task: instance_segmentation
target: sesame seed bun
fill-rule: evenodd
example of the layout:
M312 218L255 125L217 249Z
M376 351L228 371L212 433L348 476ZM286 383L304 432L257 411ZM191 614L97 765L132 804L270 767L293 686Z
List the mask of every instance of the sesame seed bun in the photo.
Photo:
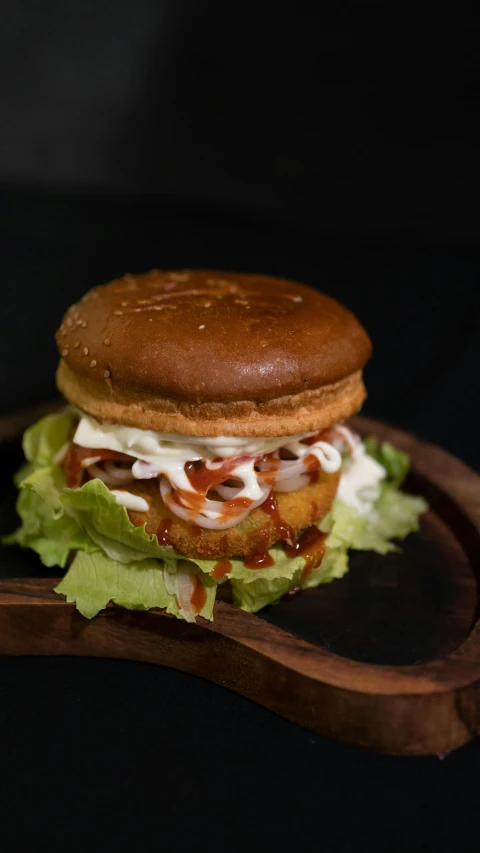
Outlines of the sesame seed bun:
M229 435L273 436L325 428L357 412L365 397L361 371L372 351L367 333L351 313L332 298L293 281L265 276L206 271L154 272L126 277L93 289L67 311L56 337L61 359L57 375L58 388L70 402L99 419L141 428L201 436Z

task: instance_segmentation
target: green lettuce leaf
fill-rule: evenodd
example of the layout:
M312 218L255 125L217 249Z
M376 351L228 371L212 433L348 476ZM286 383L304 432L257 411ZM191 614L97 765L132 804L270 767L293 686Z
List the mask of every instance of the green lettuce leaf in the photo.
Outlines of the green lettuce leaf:
M374 524L373 515L362 515L355 509L336 499L330 512L321 523L319 528L328 533L327 545L332 548L340 548L360 550L371 550L381 554L385 554L398 549L396 545L378 533Z
M413 496L385 483L382 487L380 496L374 507L372 525L377 535L385 540L392 539L404 539L409 533L419 531L419 517L429 508L427 503L421 496Z
M300 577L299 584L301 589L316 588L319 584L329 582L341 578L349 571L348 554L346 547L327 547L325 554L320 566L311 570L305 577Z
M284 578L278 578L269 580L265 579L258 579L248 583L233 579L231 581L233 596L233 602L239 608L247 612L256 613L267 605L275 603L292 588L295 586L301 572L297 569L297 573L292 579Z
M399 549L393 540L402 539L408 534L419 530L419 517L429 507L422 497L409 495L386 483L381 487L381 493L370 514L362 515L356 510L336 499L330 512L320 524L321 529L329 534L326 542L331 549L341 547L357 550L370 550L382 555Z
M274 546L268 552L274 561L273 565L265 568L255 569L247 568L242 560L239 559L229 558L232 568L230 572L225 575L226 578L238 580L248 584L262 580L269 581L282 578L291 580L298 570L302 570L305 564L305 560L301 557L288 558L282 546ZM213 560L203 560L191 559L203 572L212 573L217 562Z
M83 531L90 550L103 549L111 558L125 563L154 557L168 560L178 558L172 547L159 546L157 536L146 534L145 527L136 527L130 522L126 509L117 503L114 496L100 480L93 480L76 490L66 488L63 470L54 465L34 469L20 484L20 493L17 503L17 509L22 521L22 527L13 535L17 538L6 537L5 544L11 544L15 541L20 542L31 529L45 529L45 522L49 520L48 537L63 537L67 529L78 534L72 540L78 541L79 531ZM25 492L33 493L37 499L24 497ZM57 525L52 521L61 522Z
M23 483L17 502L17 510L22 522L21 526L12 534L3 538L3 543L7 545L19 545L37 552L43 564L49 567L56 566L65 567L70 552L77 550L88 552L97 551L98 547L74 519L66 515L56 516L52 504L56 506L58 494L53 488L48 500L43 497L46 493L46 482L52 480L51 469L38 469L47 473L44 478L39 478L37 471ZM35 490L40 479L40 491Z
M42 418L24 432L22 445L26 459L34 466L42 467L51 465L55 457L72 436L73 428L76 414L69 406L57 413L49 415Z
M95 478L76 490L65 488L60 498L63 508L70 511L93 540L114 560L127 563L152 557L169 560L178 558L172 546L160 546L156 535L149 535L143 526L135 526L131 523L126 508L116 503L115 497L102 481Z
M371 436L364 440L364 445L367 453L384 467L387 473L386 482L396 487L400 487L403 483L410 468L410 460L408 455L404 452L399 450L388 442L379 443L378 438Z
M65 576L57 586L55 592L65 595L68 602L75 603L78 610L87 618L92 618L111 601L129 610L146 610L156 607L161 608L178 617L180 614L176 595L167 591L165 580L166 570L162 561L153 559L148 559L141 562L126 563L113 560L100 551L89 554L79 551ZM215 582L200 575L199 580L205 587L207 595L206 603L199 614L207 619L212 620L216 588Z
M301 568L296 568L292 576L275 577L258 579L256 571L252 572L253 578L246 581L232 578L231 582L234 602L240 609L254 613L266 606L277 602L293 588L309 589L343 576L348 570L348 556L345 548L327 548L325 555L320 566L312 570L303 578Z
M27 431L24 437L24 450L28 461L16 478L21 488L17 505L22 524L16 532L3 540L7 544L16 544L36 550L45 565L65 567L71 550L77 554L68 572L57 588L89 618L111 601L131 609L164 608L180 617L175 588L183 571L194 572L205 587L208 599L201 615L211 619L217 584L211 575L216 564L213 560L183 560L172 548L159 545L157 537L132 524L124 507L117 504L114 496L100 480L94 480L75 490L66 488L64 472L55 464L56 456L72 435L75 413L68 408L58 414L45 417ZM367 451L386 468L387 476L372 512L365 516L337 500L320 526L327 535L327 550L321 565L302 577L305 562L302 557L288 558L282 547L273 547L269 552L274 561L273 566L254 570L246 568L242 560L231 559L232 568L226 577L232 583L234 602L243 609L254 612L275 601L295 586L310 588L343 576L348 569L348 549L372 550L382 554L397 548L392 540L402 538L419 527L419 516L427 507L425 500L398 491L410 466L408 457L387 443L379 444L376 439L366 439Z

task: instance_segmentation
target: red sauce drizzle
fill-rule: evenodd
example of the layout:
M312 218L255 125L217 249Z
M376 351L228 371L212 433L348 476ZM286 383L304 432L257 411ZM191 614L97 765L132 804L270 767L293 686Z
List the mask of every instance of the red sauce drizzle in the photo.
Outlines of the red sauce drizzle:
M81 484L86 470L83 465L84 460L89 458L100 457L97 462L101 462L107 459L113 459L119 461L125 461L134 462L133 458L125 454L107 449L93 448L84 448L71 441L67 451L59 465L66 471L66 485L70 488L76 488Z
M324 556L326 547L325 544L326 534L319 531L317 527L313 526L306 529L298 538L292 546L286 544L285 549L287 556L292 558L299 556L303 557L305 561L305 565L302 571L302 578L307 577L311 570L321 565Z
M226 574L230 572L232 568L232 564L227 558L216 563L212 572L211 576L216 579L220 579L224 578Z
M267 485L273 485L276 478L276 473L279 467L281 460L275 457L271 454L267 454L262 457L258 461L269 467L266 470L260 471L256 468L258 480Z
M165 502L167 507L172 503L177 504L190 511L193 517L195 512L200 512L204 505L205 495L194 492L179 489L174 491L165 498ZM241 509L247 508L253 503L251 499L244 497L238 497L231 500L223 501L223 510L222 517L227 518L233 513ZM188 508L181 502L180 498L183 498L188 505Z
M318 471L320 467L320 463L318 459L315 455L310 453L304 457L303 461L307 472L311 473Z
M270 515L274 524L277 536L279 540L288 541L293 542L293 531L291 527L281 519L279 512L278 504L275 496L271 493L261 505L261 509Z
M249 457L237 457L223 462L217 469L209 469L202 461L186 462L184 470L194 491L180 490L173 491L165 501L167 505L174 503L189 508L193 518L195 512L200 512L203 508L205 499L209 490L228 480L231 471L239 462L243 461ZM247 497L238 497L223 502L223 517L227 518L242 509L247 509L253 502ZM181 498L186 502L182 504ZM214 461L223 461L219 459Z
M306 438L302 440L302 443L306 445L311 445L321 440L328 441L329 430L322 430L314 435Z
M272 486L275 482L276 476L276 471L278 467L278 464L269 470L263 471L257 471L257 476L259 481L260 481L266 485ZM278 460L273 460L278 463Z
M191 599L191 603L192 607L196 613L200 613L205 604L207 599L207 595L206 590L204 586L198 579L195 575L192 575L192 579L194 584L194 589L192 593Z
M168 535L172 525L172 519L166 518L161 520L158 526L157 532L157 536L159 545L166 546L173 546L172 540L171 540L169 535Z
M262 552L251 555L244 562L245 567L251 569L260 569L269 567L274 565L274 560L268 552Z
M186 462L184 470L194 490L205 496L210 488L212 488L224 482L228 477L233 468L240 462L247 460L250 457L236 457L225 461L218 468L212 469L208 468L204 462L198 461ZM213 462L220 462L223 461L219 458Z

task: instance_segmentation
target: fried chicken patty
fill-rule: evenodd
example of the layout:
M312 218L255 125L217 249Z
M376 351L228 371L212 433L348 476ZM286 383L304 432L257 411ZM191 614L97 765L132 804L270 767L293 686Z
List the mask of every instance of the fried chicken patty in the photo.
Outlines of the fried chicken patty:
M148 512L128 511L129 518L135 526L141 526L146 523L146 530L150 535L165 532L166 540L163 544L171 544L179 555L201 559L219 559L231 557L245 557L267 551L279 538L275 521L260 505L236 526L225 530L215 530L203 528L179 518L168 511L160 496L158 480L136 480L128 486L128 491L145 499L150 507ZM291 528L295 537L304 529L320 521L327 513L334 499L341 473L330 474L320 471L317 481L294 492L275 492L280 520ZM171 520L168 526L162 523L167 519Z

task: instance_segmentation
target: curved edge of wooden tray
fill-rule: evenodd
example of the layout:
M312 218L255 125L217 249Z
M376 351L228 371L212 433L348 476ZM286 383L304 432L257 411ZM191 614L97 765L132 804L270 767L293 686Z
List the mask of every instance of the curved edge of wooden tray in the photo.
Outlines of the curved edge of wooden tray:
M393 754L412 755L442 754L457 748L480 733L480 624L478 618L464 644L442 660L409 666L380 666L346 659L297 638L283 630L221 601L216 603L214 623L200 619L192 626L158 611L132 612L113 606L89 622L52 590L56 580L31 579L0 581L0 655L70 655L125 659L165 665L200 676L233 690L283 716L318 733L352 744ZM446 452L387 425L364 418L356 418L353 425L362 433L374 433L381 439L389 439L411 455L416 486L455 533L478 576L480 552L480 479L475 472Z

